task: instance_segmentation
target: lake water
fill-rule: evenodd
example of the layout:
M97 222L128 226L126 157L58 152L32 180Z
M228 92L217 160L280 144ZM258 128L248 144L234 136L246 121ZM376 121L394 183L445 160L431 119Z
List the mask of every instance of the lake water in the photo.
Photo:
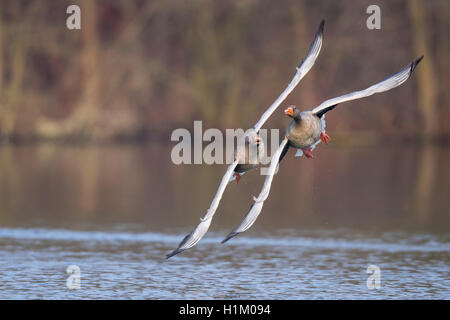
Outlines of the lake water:
M164 258L197 223L208 207L226 167L218 165L173 165L170 161L170 148L155 145L72 146L44 144L33 146L0 147L0 299L332 299L450 299L450 152L447 147L348 147L318 146L315 159L293 158L293 153L288 154L274 180L272 191L258 220L250 230L224 244L219 243L242 219L252 202L252 195L257 195L264 179L256 170L245 175L239 184L232 183L227 190L209 232L197 246L168 260ZM67 267L77 265L81 273L80 289L69 289ZM367 285L369 264L380 269L380 289L370 289Z

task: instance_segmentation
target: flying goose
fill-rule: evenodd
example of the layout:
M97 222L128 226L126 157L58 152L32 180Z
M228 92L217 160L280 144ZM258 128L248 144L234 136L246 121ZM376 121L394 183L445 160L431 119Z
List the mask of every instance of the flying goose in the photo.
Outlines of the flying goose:
M206 233L228 183L235 177L238 182L242 172L245 172L257 166L245 166L245 150L238 148L235 152L234 162L229 165L227 170L221 181L220 185L212 202L204 217L199 220L201 220L197 227L183 239L175 250L166 255L167 259L196 245L198 242ZM286 88L281 94L263 114L257 123L246 133L250 138L249 143L258 143L256 138L260 129L276 109L281 104L313 66L319 54L323 40L323 36L324 20L322 20L307 54L306 58L302 61L296 69L296 73ZM238 142L238 146L246 145Z
M254 130L250 130L249 135L244 135L244 145L236 145L234 151L234 155L235 159L239 158L240 160L234 170L234 176L230 180L230 181L234 180L238 183L242 175L246 172L259 167L263 165L259 160L261 156L265 151L264 144L260 137Z
M254 202L241 224L226 237L222 242L223 243L250 228L261 212L263 205L269 194L273 176L279 163L286 154L290 147L298 149L297 156L304 154L309 158L313 157L311 151L320 141L327 142L331 139L325 132L325 113L333 109L339 104L344 102L367 97L376 93L387 91L396 87L403 83L409 78L419 62L424 58L422 56L403 69L384 80L369 87L363 90L357 91L331 99L325 101L320 105L309 111L300 112L295 106L290 106L283 112L293 119L287 127L284 138L272 158L268 172L262 189L258 197L253 198Z

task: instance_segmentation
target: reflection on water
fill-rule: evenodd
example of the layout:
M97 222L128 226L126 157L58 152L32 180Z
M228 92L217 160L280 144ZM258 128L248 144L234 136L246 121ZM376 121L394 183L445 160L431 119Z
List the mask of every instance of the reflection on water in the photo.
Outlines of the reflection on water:
M323 145L316 150L316 159L296 159L289 153L274 180L272 192L259 219L249 231L224 245L219 244L223 236L239 223L262 185L263 178L255 171L244 176L240 183L230 185L214 220L210 232L195 248L168 260L163 257L194 227L209 205L225 168L221 166L175 166L170 161L170 148L162 146L69 146L42 145L36 146L0 147L0 298L151 298L250 298L300 299L329 298L450 298L450 238L449 199L450 183L450 152L445 148L430 147L338 148ZM66 268L72 264L79 265L82 273L81 289L74 291L66 288ZM371 264L379 265L382 275L381 290L368 290L366 267Z

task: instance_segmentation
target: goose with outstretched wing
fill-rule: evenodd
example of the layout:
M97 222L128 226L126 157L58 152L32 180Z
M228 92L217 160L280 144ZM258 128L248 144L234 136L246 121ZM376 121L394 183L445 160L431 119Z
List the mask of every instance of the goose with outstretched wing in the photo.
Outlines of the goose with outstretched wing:
M357 91L325 101L320 105L309 111L300 112L295 106L290 106L283 112L293 119L289 124L286 130L284 139L272 158L267 177L259 197L254 197L254 202L241 224L226 237L222 242L223 243L250 228L261 212L264 202L268 196L276 167L286 154L290 147L298 149L296 156L304 155L309 158L313 158L312 149L321 141L328 143L331 139L325 132L325 113L333 109L339 104L344 102L367 97L376 93L387 91L400 85L408 79L418 64L424 58L422 56L401 70L382 81L363 90Z
M246 163L248 148L252 146L263 147L262 143L259 138L258 133L261 128L277 108L286 98L298 84L302 78L306 75L313 66L319 54L323 40L323 35L324 21L322 20L307 54L306 58L298 66L295 74L291 81L283 92L263 114L259 120L252 129L248 130L244 137L240 138L246 140L242 143L237 142L238 148L236 149L233 163L229 165L227 170L221 181L215 196L208 210L197 227L183 239L175 250L165 256L169 258L190 248L196 245L208 230L212 219L228 183L235 178L238 182L241 175L247 171L260 166L260 163Z

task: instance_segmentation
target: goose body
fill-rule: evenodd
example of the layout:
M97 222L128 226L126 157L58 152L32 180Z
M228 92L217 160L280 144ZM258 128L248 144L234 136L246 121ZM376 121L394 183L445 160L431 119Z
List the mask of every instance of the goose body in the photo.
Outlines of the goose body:
M239 183L240 176L244 174L245 172L261 167L262 165L260 161L260 155L262 155L265 149L263 141L261 140L259 136L254 130L250 130L250 133L249 133L243 137L243 141L235 147L235 153L234 160L238 160L238 164L234 170L234 175L231 181L235 179Z
M263 165L260 163L256 164L248 163L241 163L243 164L238 164L235 169L235 173L238 173L242 174L253 169L255 169L260 167Z
M293 119L286 128L285 137L289 140L281 154L280 162L285 155L290 147L298 149L296 156L302 156L304 153L307 158L313 158L312 150L316 147L320 140L328 143L331 139L325 132L325 126L326 126L324 114L318 114L311 111L305 111L301 112L294 106L290 106L283 112ZM330 109L335 107L333 105Z
M313 146L320 138L321 134L324 130L323 123L319 117L310 111L305 111L300 113L298 117L292 119L292 120L288 125L286 129L285 136L288 138L290 147L293 147L299 149L305 149Z

